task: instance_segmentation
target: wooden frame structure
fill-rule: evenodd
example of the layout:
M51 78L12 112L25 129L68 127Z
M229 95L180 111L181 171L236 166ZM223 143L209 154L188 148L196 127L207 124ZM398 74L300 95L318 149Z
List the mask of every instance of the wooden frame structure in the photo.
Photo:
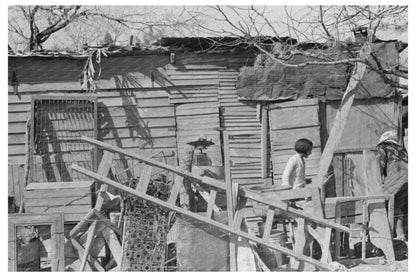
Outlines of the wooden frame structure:
M9 251L8 256L8 268L9 272L13 271L17 271L17 260L16 237L16 228L20 226L28 226L51 225L52 252L51 263L51 271L64 271L65 256L64 253L64 217L63 213L59 213L55 214L8 214L8 221L9 224L8 229L8 247Z
M101 190L106 190L108 185L132 195L151 202L165 208L176 212L209 225L226 233L232 236L238 236L263 245L271 249L279 251L298 260L311 264L323 270L332 270L327 260L323 260L319 261L305 255L298 251L296 252L288 248L269 242L266 234L264 238L259 238L240 229L243 218L243 209L245 205L241 205L248 199L260 202L269 206L271 210L278 209L283 210L297 217L303 218L305 222L310 222L322 227L326 230L336 229L345 232L349 232L349 228L325 220L321 217L312 215L311 213L305 213L291 207L279 200L274 200L266 199L259 194L246 189L239 189L237 194L239 197L237 203L237 210L233 218L232 224L226 224L215 221L209 217L200 215L184 209L175 205L178 191L174 186L169 197L168 201L163 201L155 197L148 195L140 188L132 189L122 185L105 177L106 174L95 173L73 164L72 169L92 178L101 184ZM114 146L88 138L84 137L81 139L105 150L132 158L142 162L150 166L160 168L171 171L180 176L190 178L199 183L205 184L213 190L226 190L226 183L207 177L187 172L179 168L159 162L143 156L131 154L130 152ZM97 214L97 211L93 209L70 233L71 237L75 236L82 227L86 225L93 214ZM91 231L91 239L95 236L95 226L94 221L90 227ZM85 249L83 261L87 260L89 240L87 240L87 245ZM328 248L329 253L329 244L327 244ZM330 236L325 237L330 239Z

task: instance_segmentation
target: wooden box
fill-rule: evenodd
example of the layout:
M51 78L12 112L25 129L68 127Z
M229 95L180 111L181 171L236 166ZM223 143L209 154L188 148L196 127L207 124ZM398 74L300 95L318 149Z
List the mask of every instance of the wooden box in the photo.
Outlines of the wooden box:
M76 182L60 182L38 183L30 183L24 190L24 206L27 213L44 213L48 214L53 213L63 212L65 223L70 221L75 222L79 221L92 209L92 195L91 188L94 181L78 181Z

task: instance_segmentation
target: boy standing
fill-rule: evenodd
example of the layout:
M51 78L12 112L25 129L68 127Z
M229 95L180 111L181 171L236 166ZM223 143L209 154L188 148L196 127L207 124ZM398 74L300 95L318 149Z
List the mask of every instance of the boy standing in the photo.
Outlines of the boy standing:
M308 158L312 151L313 143L308 139L303 138L298 140L295 144L295 148L296 154L291 157L288 161L284 170L282 178L282 186L289 186L295 189L304 188L306 183L305 178L305 158Z

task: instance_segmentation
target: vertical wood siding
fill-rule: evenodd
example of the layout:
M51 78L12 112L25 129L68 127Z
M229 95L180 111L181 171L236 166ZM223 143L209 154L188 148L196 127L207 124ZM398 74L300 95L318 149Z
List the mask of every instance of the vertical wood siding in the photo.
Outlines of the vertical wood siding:
M240 101L237 96L236 83L239 72L236 70L220 70L219 100L221 107L221 127L230 133L229 143L231 174L232 181L247 186L254 186L263 185L261 166L261 124L260 120L257 116L257 107L256 103L244 101Z
M321 152L321 142L318 99L311 99L309 100L300 100L274 104L270 106L269 114L270 130L270 137L271 145L274 183L281 186L281 177L288 159L296 153L294 149L295 142L301 138L305 138L310 139L313 143L313 148L312 153L306 161L306 177L310 178L317 174Z

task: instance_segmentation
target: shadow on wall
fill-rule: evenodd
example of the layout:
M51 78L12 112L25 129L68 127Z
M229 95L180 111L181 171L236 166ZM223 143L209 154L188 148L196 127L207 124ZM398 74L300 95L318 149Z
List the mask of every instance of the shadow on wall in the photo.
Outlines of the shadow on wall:
M36 121L41 123L41 128L35 128L36 132L34 136L35 137L34 148L34 155L38 155L41 156L42 162L42 170L44 171L47 182L68 181L72 181L72 180L63 158L63 150L57 136L57 131L54 127L50 119L49 114L42 112L36 112ZM36 158L33 161L34 170L32 170L32 178L36 178L37 174L33 171L38 171L36 164ZM51 154L54 154L54 161L51 160ZM59 176L55 176L58 171ZM56 168L57 172L53 169ZM40 182L42 181L38 180L36 181Z
M135 92L130 90L125 89L132 87L140 87L140 84L132 74L128 74L120 77L116 76L114 77L116 86L120 91L120 95L122 102L122 106L125 112L126 119L125 123L129 131L129 135L134 141L138 138L145 141L145 145L154 145L154 141L151 135L151 131L148 126L148 123L141 117L137 106L138 104L135 96ZM138 145L140 147L144 146Z

